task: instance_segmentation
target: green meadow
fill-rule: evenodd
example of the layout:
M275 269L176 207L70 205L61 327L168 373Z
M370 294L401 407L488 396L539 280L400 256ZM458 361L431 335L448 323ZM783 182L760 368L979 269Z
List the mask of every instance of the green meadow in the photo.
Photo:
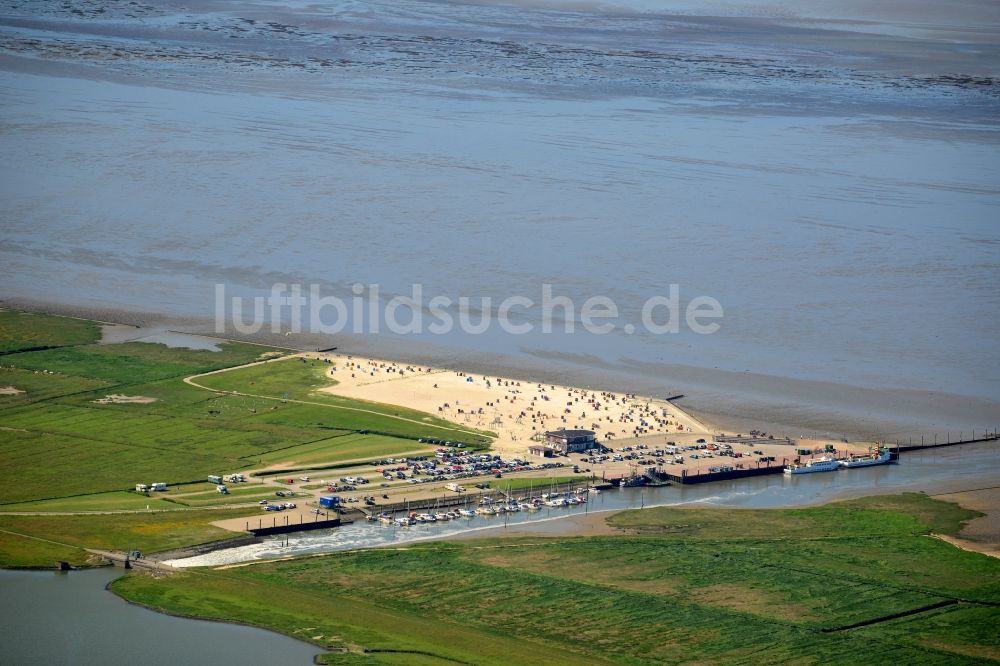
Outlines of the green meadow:
M211 521L244 516L258 516L260 512L254 509L230 510L213 509L192 511L146 512L72 516L0 515L0 556L5 567L52 567L57 559L65 560L76 566L88 565L93 561L86 548L112 550L138 549L145 553L150 553L234 538L234 533L211 525ZM53 550L62 554L53 558Z
M413 440L377 435L365 435L353 433L346 433L336 437L327 438L270 452L259 457L259 462L264 463L286 462L298 466L307 466L312 463L323 463L333 461L366 460L374 458L394 457L404 453L426 453L432 449Z
M951 533L977 514L918 494L844 502L808 509L750 511L706 508L673 508L624 512L609 519L624 532L616 537L490 539L349 552L221 570L199 570L163 577L132 574L115 582L111 589L130 600L172 613L247 622L309 640L331 650L326 663L395 664L388 656L414 652L430 663L510 664L589 663L654 664L658 663L973 664L1000 658L1000 562L927 536L933 530Z
M169 499L174 493L172 488L170 493L157 492L146 495L128 491L114 491L103 493L96 493L72 497L30 501L3 505L3 512L79 512L130 511L176 509L177 505Z
M29 349L87 344L100 338L100 328L98 324L87 320L36 314L7 310L1 310L0 315L0 353Z

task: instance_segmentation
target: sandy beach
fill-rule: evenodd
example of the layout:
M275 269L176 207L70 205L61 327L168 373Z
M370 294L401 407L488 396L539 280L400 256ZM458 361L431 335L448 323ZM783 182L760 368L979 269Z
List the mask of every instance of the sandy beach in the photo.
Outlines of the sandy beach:
M523 380L350 355L322 355L311 355L329 359L333 364L326 375L338 383L322 390L328 393L417 409L475 429L497 433L491 450L505 457L527 458L529 446L543 442L545 432L566 428L593 430L599 443L619 450L625 446L657 448L672 444L682 447L709 442L722 431L669 401L636 394ZM778 462L796 457L795 448L783 440L767 441L767 433L759 433L760 441L740 453L775 457ZM819 439L801 439L798 446L818 451L831 442L842 452L865 453L873 442L835 442ZM673 470L687 469L691 473L734 460L715 457L709 452L709 456L695 459L689 456ZM600 470L613 476L629 473L629 461L610 461L600 466ZM569 462L578 463L583 456L570 455Z
M630 394L525 381L504 377L490 376L353 356L332 356L334 363L327 375L338 384L322 390L329 393L418 409L469 427L497 433L492 449L502 455L526 455L528 446L542 440L545 432L564 428L593 430L601 443L610 446L625 440L662 435L683 444L717 434L712 428L667 401Z

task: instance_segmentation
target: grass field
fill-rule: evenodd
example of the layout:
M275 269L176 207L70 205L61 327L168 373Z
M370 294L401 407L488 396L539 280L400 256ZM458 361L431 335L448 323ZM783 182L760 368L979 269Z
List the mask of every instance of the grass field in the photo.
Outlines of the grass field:
M246 468L251 462L242 458L293 443L315 440L317 432L252 421L252 411L212 409L213 394L183 384L180 376L251 361L261 356L262 347L226 343L221 352L168 348L158 344L130 343L119 345L86 345L4 355L3 382L25 392L0 402L0 427L5 428L0 444L0 504L130 489L137 482L163 481L173 484L203 478L209 473ZM112 393L156 398L150 404L99 404L94 401ZM49 324L73 323L78 321L55 318Z
M336 384L324 375L329 365L321 361L299 359L277 360L263 364L198 378L196 382L200 385L222 391L234 391L283 399L307 401L318 405L297 405L299 412L281 412L286 418L293 413L300 418L305 414L328 426L349 430L365 430L411 438L432 437L470 444L482 444L495 434L475 431L422 412L402 407L346 398L316 391L319 388Z
M0 310L0 353L32 348L90 344L97 341L101 334L100 326L93 322L77 319L4 310Z
M444 619L426 616L407 607L396 608L328 589L319 594L311 590L285 586L243 575L211 574L192 572L171 576L168 585L158 584L150 578L131 576L115 582L111 589L132 601L171 612L213 619L238 619L242 622L270 627L333 648L347 647L429 653L434 660L424 663L448 663L440 659L462 659L465 663L541 664L545 645L470 627L460 616ZM552 653L543 657L546 664L580 664L575 656ZM469 655L481 655L484 650L502 653L503 660L468 659ZM377 661L366 659L357 663L381 663ZM345 663L336 658L326 663ZM405 658L401 663L413 663Z
M176 510L185 507L240 503L274 496L274 487L257 484L230 486L230 492L226 496L220 493L213 487L194 492L195 485L168 488L167 492L151 492L147 495L129 491L116 491L2 505L3 512L88 512L115 511Z
M177 498L176 502L187 506L198 507L226 504L232 504L256 502L261 499L277 500L273 487L263 487L259 486L253 487L236 489L225 495L214 491Z
M1000 561L926 537L932 529L951 534L976 514L918 494L887 498L872 498L808 509L759 511L692 508L655 509L617 514L611 521L640 535L603 537L495 539L343 553L218 571L198 571L165 578L131 575L114 583L113 590L131 600L177 613L246 621L359 654L331 656L329 663L382 663L383 650L416 650L429 658L479 664L590 663L872 663L970 664L1000 658L1000 606ZM919 612L923 608L955 600L963 602ZM840 630L857 622L875 622L868 627ZM885 616L914 612L892 620Z
M191 500L204 499L213 496L218 496L227 497L231 500L247 496L257 495L263 492L267 492L273 495L276 489L272 486L265 486L259 483L241 483L237 484L228 484L229 495L223 495L214 488L197 492L185 492L182 496L178 496L174 501L183 502Z
M376 435L364 435L352 433L337 437L328 438L267 453L257 457L260 463L269 464L280 462L302 466L314 463L392 457L402 453L415 452L427 453L433 451L432 447L425 446L413 440Z
M116 550L137 549L149 553L225 539L233 537L235 533L212 526L210 522L226 518L259 515L259 510L247 508L239 510L207 510L73 516L28 516L0 515L0 553L4 566L49 567L54 563L51 553L55 548L54 543L63 545L62 551L68 557L61 557L75 564L83 564L89 559L83 548Z
M79 393L89 394L103 387L110 386L110 382L103 380L49 373L10 367L0 367L0 386L15 388L21 392L0 395L0 409L25 405L42 400Z
M95 344L10 354L3 357L3 364L23 369L54 372L62 374L101 380L128 386L243 364L258 359L262 353L273 350L239 343L220 343L221 351L196 350L183 348L171 348L161 344L137 342L110 345Z
M53 567L57 561L65 561L76 567L92 565L96 563L96 559L81 548L50 541L42 538L12 533L0 528L0 560L5 568L26 568Z
M147 507L151 509L176 509L178 505L165 500L174 493L152 493L149 497L130 491L111 491L113 492L88 494L84 495L3 505L2 510L6 512L60 512L145 510Z
M210 473L247 467L246 462L210 451L204 453L179 447L144 445L126 439L122 441L94 440L71 434L53 434L35 431L7 431L0 440L0 489L0 502L6 504L124 490L137 484L161 481L171 484L203 478Z

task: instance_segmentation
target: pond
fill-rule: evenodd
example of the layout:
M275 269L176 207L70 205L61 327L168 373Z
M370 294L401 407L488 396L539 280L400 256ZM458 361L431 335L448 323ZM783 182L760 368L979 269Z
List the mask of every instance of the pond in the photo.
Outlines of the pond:
M270 663L309 665L323 649L279 634L246 626L173 617L125 602L106 590L106 584L123 574L121 569L104 568L69 572L0 570L0 621L3 627L3 648L0 662L7 664L50 664L99 665L132 663L147 666L206 663L216 666Z

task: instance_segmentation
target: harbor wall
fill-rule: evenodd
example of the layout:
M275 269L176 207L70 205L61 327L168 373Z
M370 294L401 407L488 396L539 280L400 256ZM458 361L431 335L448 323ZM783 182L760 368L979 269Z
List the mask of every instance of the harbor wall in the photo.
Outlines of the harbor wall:
M321 518L317 515L315 520L306 520L300 514L298 522L289 519L289 516L284 516L285 521L277 521L278 516L274 516L271 525L267 525L262 518L258 519L258 526L253 528L251 519L247 521L247 531L255 536L264 536L338 527L348 521L344 521L338 516L334 518Z
M704 472L692 474L674 475L667 472L664 476L670 481L683 484L695 484L736 479L773 474L778 474L783 472L785 466L781 464L773 464L756 468L736 469L718 472Z

